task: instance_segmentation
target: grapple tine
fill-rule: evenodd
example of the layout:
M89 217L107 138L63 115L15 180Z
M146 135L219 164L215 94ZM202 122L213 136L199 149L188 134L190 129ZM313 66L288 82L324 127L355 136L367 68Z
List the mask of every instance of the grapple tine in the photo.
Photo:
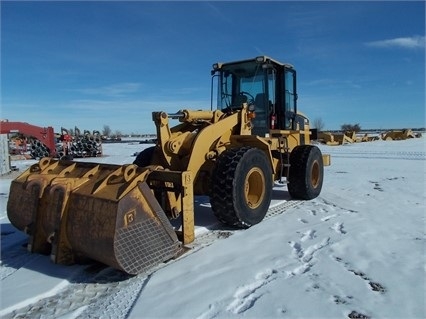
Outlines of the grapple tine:
M7 207L8 218L15 227L23 231L29 235L28 251L48 254L51 248L46 241L39 238L42 237L40 223L39 212L43 210L44 203L43 196L51 181L57 176L58 166L57 162L49 158L44 158L38 163L33 165L11 183L10 192Z
M181 247L173 228L145 180L151 171L132 165L119 166L121 165L100 164L44 159L12 181L8 204L8 216L13 226L30 234L29 246L32 252L51 254L52 260L57 263L70 264L89 258L103 263L131 274L137 274L145 271L159 263L175 257L179 252Z

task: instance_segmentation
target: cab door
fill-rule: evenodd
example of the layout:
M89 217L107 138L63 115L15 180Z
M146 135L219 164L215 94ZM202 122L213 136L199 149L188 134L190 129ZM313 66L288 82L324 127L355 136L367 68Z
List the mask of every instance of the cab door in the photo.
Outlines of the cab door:
M284 98L285 120L285 129L295 129L296 125L295 121L297 113L297 107L296 74L296 70L285 67L284 70Z

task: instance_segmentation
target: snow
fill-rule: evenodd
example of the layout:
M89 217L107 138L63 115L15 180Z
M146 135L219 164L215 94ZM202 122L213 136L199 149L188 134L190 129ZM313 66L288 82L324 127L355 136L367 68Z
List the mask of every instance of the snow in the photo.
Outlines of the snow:
M61 266L51 263L49 257L27 253L23 246L26 236L9 225L6 213L6 204L11 178L0 179L0 209L2 261L0 269L1 279L1 316L5 318L27 317L49 308L52 317L65 318L172 318L341 318L426 318L425 293L425 265L426 148L424 137L402 141L378 141L340 146L320 146L322 152L331 154L332 166L326 167L322 193L318 198L291 207L246 230L236 231L231 237L219 239L201 249L166 264L151 274L123 279L107 269L87 271L88 265ZM148 146L136 143L103 144L104 157L84 160L120 164L131 163L134 159L133 153ZM209 207L208 198L199 197L196 203L197 237L204 232L209 224L217 223ZM288 199L286 187L277 185L274 189L272 206L277 207ZM36 161L15 161L21 170ZM67 305L61 302L70 299Z

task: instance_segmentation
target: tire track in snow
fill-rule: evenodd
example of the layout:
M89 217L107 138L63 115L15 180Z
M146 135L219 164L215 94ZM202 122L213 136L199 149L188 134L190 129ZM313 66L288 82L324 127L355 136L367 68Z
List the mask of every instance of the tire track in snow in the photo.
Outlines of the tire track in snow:
M287 242L292 249L289 258L282 262L281 266L272 268L267 268L257 273L254 279L237 288L230 300L223 300L210 304L208 310L199 315L197 319L212 319L218 317L226 317L232 315L240 316L253 307L265 294L267 290L267 286L276 280L288 280L307 273L313 268L318 261L315 257L320 251L332 244L332 240L330 236L325 235L319 240L320 234L314 227L299 234L300 238ZM336 221L341 214L355 213L355 211L345 209L321 198L317 198L312 204L315 205L313 209L306 211L310 216L316 220L316 226L321 226L322 230L326 232L332 231L338 235L342 235L346 234L343 222ZM298 218L298 221L305 225L309 224L309 220L302 218ZM225 314L219 305L227 304ZM286 312L285 308L276 309L280 313ZM290 260L295 260L298 264L294 266L294 261ZM323 227L324 224L329 226Z
M306 242L305 241L314 239L316 236L316 230L311 229L307 231L303 234L303 235L301 239L302 242Z
M319 251L330 244L330 238L326 237L320 242L309 246L303 249L300 243L294 242L289 243L293 250L292 254L293 258L297 259L301 264L290 271L287 270L289 263L286 263L279 267L265 269L259 272L255 275L254 279L239 287L235 291L230 301L220 301L209 305L209 309L205 312L199 315L196 319L212 319L218 317L225 317L230 316L216 310L216 305L225 302L227 302L226 311L234 315L242 315L248 310L253 307L258 300L264 296L263 288L279 278L288 279L295 276L300 275L308 271L314 266L315 262L313 259L314 255ZM283 312L282 308L280 311Z
M364 272L357 270L353 267L352 267L350 263L343 261L342 258L338 257L334 257L334 260L340 264L348 271L356 276L360 277L362 279L367 282L369 287L373 292L377 292L383 294L386 292L386 288L381 284L377 282L371 280Z
M0 280L3 280L8 277L14 273L20 268L40 257L40 255L32 254L26 250L23 246L25 245L27 241L21 241L6 249L1 251L1 259L0 276Z
M290 271L286 270L288 264L282 265L284 266L264 270L256 274L255 279L238 288L235 292L231 301L225 310L234 314L241 314L253 307L257 300L259 300L263 295L261 288L269 284L279 278L287 279L304 273L310 270L316 262L312 259L317 252L330 244L330 238L326 237L321 242L308 246L304 250L299 242L290 242L289 244L293 249L292 256L302 263Z
M151 276L158 270L191 254L214 243L215 241L225 239L237 232L244 230L239 229L232 229L217 223L206 233L196 238L194 243L187 246L192 248L176 259L159 265L146 274L132 277L109 267L104 269L94 276L89 273L84 273L75 279L55 296L45 298L22 308L16 309L4 315L5 319L14 318L39 318L62 317L66 316L72 318L102 318L106 317L121 318L126 318L132 307ZM304 203L304 201L294 200L289 200L273 206L269 209L265 217L266 220ZM41 256L30 253L23 255L21 264L16 267L15 271L31 260L32 257L36 258ZM250 301L245 301L238 309L250 308ZM250 292L248 297L252 298L251 305L257 300Z
M244 312L252 307L258 299L262 297L263 294L258 292L259 289L277 278L278 271L275 269L267 269L258 273L256 276L254 281L247 284L237 289L234 294L234 298L228 306L226 310L235 314L239 314Z
M344 223L340 221L335 221L343 214L350 214L357 213L357 211L349 210L323 198L319 197L314 201L318 202L313 204L315 208L309 211L311 216L315 217L318 224L314 225L328 224L333 220L333 224L327 228L333 231L338 235L344 235L348 233L344 228ZM343 264L346 269L353 274L361 278L367 282L370 289L375 292L385 293L386 289L379 283L371 281L367 275L362 272L353 269L349 264L344 262L338 257L332 257L333 260ZM342 291L329 292L331 291L323 291L324 294L329 296L330 301L337 305L346 305L347 307L351 307L351 301L354 297L351 295L342 295ZM292 253L293 257L303 261L305 253L300 242L290 242L289 244L293 249ZM347 317L353 319L369 319L370 317L352 309L347 311ZM317 234L318 232L314 229L310 229L302 234L302 236L300 240L302 243L312 238L312 234ZM310 270L311 266L309 262L296 267L294 273L297 274L303 273ZM316 290L317 289L322 289L317 281L318 274L313 273L309 275L313 280L311 287ZM298 220L306 224L310 223L306 220L300 219ZM310 249L315 249L315 246ZM305 259L307 262L309 258ZM323 217L320 215L326 215Z
M72 281L57 294L47 297L18 309L13 310L7 314L3 314L2 318L57 318L71 313L84 311L85 308L92 304L97 300L102 300L105 296L113 294L120 289L120 285L123 280L127 279L128 275L112 268L97 264L88 267L73 278L69 279ZM98 272L94 277L92 267ZM99 272L99 267L102 269Z
M360 151L341 150L340 148L339 152L333 151L327 151L332 157L341 158L355 158L378 159L386 159L407 160L426 160L426 152L420 151Z
M302 264L290 271L286 271L287 277L289 278L307 272L314 264L313 258L315 253L330 244L330 237L326 237L320 242L309 246L305 249L303 249L300 243L296 242L289 242L289 244L293 249L293 255Z

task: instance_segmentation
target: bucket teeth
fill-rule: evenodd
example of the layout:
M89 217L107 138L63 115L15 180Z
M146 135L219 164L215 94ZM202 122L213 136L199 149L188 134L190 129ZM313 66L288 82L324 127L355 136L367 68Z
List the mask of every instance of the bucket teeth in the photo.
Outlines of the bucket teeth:
M72 264L87 258L98 261L131 274L138 274L179 254L181 247L173 228L146 181L150 171L133 165L116 165L66 161L44 158L39 163L32 166L11 183L10 193L7 207L9 220L17 228L28 233L29 237L28 249L32 252L49 254L54 262L64 264Z

